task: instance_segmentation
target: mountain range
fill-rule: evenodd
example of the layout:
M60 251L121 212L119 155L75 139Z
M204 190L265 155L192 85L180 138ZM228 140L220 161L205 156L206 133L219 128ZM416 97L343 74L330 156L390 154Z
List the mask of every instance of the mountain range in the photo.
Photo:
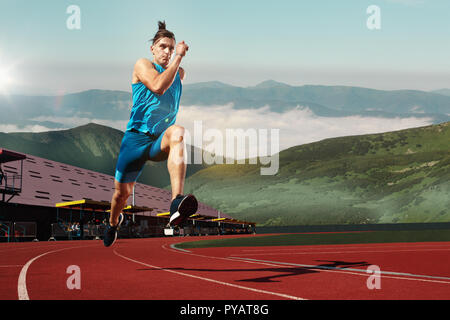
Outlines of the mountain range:
M334 138L290 148L279 153L279 172L273 176L261 176L258 165L216 165L200 170L186 180L186 191L193 193L202 198L209 205L240 219L256 221L261 225L273 226L336 224L394 223L405 222L437 222L450 221L450 127L450 122L440 124L379 134L364 135Z
M348 86L329 86L315 85L293 86L271 80L267 80L255 86L239 87L216 81L188 84L184 85L181 101L181 106L195 106L204 107L231 104L235 110L261 108L267 106L273 112L281 113L298 108L309 108L316 116L327 117L345 117L354 115L387 118L406 118L411 117L432 119L433 124L450 121L450 99L449 90L445 89L429 92L414 90L396 90L390 91ZM123 91L91 90L87 91L56 96L28 96L22 95L0 96L0 126L13 125L17 128L36 126L48 129L68 129L88 121L103 122L108 125L115 122L120 123L116 128L123 130L130 115L131 103L131 93Z
M334 138L290 148L279 152L279 170L275 175L261 176L259 165L250 164L248 158L245 164L188 165L185 193L193 193L203 202L236 218L256 222L261 225L347 224L413 222L435 222L450 221L450 121L440 124L385 133ZM113 175L123 131L92 123L74 129L36 133L0 133L0 147L30 154L100 172ZM165 162L148 162L138 182L168 188L170 182ZM190 152L202 152L189 146Z
M357 87L343 86L329 86L315 85L293 86L271 80L267 80L253 87L237 87L218 82L210 82L191 84L183 92L182 101L184 105L198 105L202 106L231 104L237 109L260 108L264 106L269 106L272 112L284 112L297 107L309 107L317 116L330 117L339 117L355 115L385 117L431 117L437 123L450 121L450 97L438 93L412 90L400 90L388 91Z

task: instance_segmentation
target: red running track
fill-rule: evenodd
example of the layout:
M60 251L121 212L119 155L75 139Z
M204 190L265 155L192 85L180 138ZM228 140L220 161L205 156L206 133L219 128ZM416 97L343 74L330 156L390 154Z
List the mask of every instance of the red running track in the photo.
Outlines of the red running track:
M268 247L242 247L191 249L187 252L170 246L179 242L215 238L211 237L177 238L119 239L111 248L104 248L102 241L76 241L0 244L0 300L30 299L35 300L240 300L328 299L339 300L383 299L404 300L415 299L450 300L450 242L369 244ZM68 289L67 282L73 278L73 274L67 272L67 268L73 265L80 267L80 289ZM367 268L372 265L380 267L379 282L370 281L379 285L379 289L368 289L367 280L375 275L367 273Z

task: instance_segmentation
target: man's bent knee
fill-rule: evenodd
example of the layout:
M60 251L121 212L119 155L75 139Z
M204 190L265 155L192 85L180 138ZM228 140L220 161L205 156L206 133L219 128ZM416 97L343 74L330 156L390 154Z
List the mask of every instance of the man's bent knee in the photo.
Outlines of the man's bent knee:
M116 190L113 196L113 198L117 201L121 201L119 202L125 201L127 200L130 194L128 192L124 192L119 190Z
M133 184L125 184L119 183L116 181L115 187L115 191L113 197L116 201L126 201L129 197L131 194L133 188Z
M171 130L170 133L170 142L173 143L178 143L182 142L184 138L185 128L181 126L177 125L173 125Z

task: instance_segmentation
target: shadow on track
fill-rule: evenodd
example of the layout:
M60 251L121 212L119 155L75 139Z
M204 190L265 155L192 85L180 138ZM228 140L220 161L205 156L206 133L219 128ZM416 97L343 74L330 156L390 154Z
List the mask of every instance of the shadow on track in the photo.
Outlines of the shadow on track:
M189 271L206 272L251 272L249 273L258 272L266 272L275 273L275 274L259 277L246 279L234 280L241 282L255 282L260 283L281 282L273 279L302 275L305 274L318 273L322 270L332 270L336 268L345 270L346 268L355 267L362 267L372 265L364 261L360 262L351 262L327 260L315 260L319 262L329 262L327 263L309 267L272 267L266 268L244 269L212 269L190 268L162 268L165 270ZM136 270L140 271L151 271L157 269L147 268L144 268Z

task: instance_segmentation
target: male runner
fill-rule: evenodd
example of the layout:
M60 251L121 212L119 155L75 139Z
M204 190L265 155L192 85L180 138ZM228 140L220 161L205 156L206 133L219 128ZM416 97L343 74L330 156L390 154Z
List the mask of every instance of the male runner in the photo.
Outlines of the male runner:
M192 195L183 195L186 166L184 159L184 128L175 124L182 90L182 81L185 76L185 71L179 66L189 48L183 40L175 46L175 37L173 33L167 30L165 22L158 21L159 29L152 40L151 51L154 57L153 61L143 58L139 59L135 64L132 78L133 105L130 118L121 145L116 168L115 181L115 191L112 198L110 219L104 235L104 245L108 247L114 243L117 237L117 232L124 218L122 211L147 160L156 161L167 161L172 191L172 202L170 208L170 216L169 225L174 226L182 224L188 217L197 211L198 205L196 198ZM171 63L170 61L175 48L176 55Z

